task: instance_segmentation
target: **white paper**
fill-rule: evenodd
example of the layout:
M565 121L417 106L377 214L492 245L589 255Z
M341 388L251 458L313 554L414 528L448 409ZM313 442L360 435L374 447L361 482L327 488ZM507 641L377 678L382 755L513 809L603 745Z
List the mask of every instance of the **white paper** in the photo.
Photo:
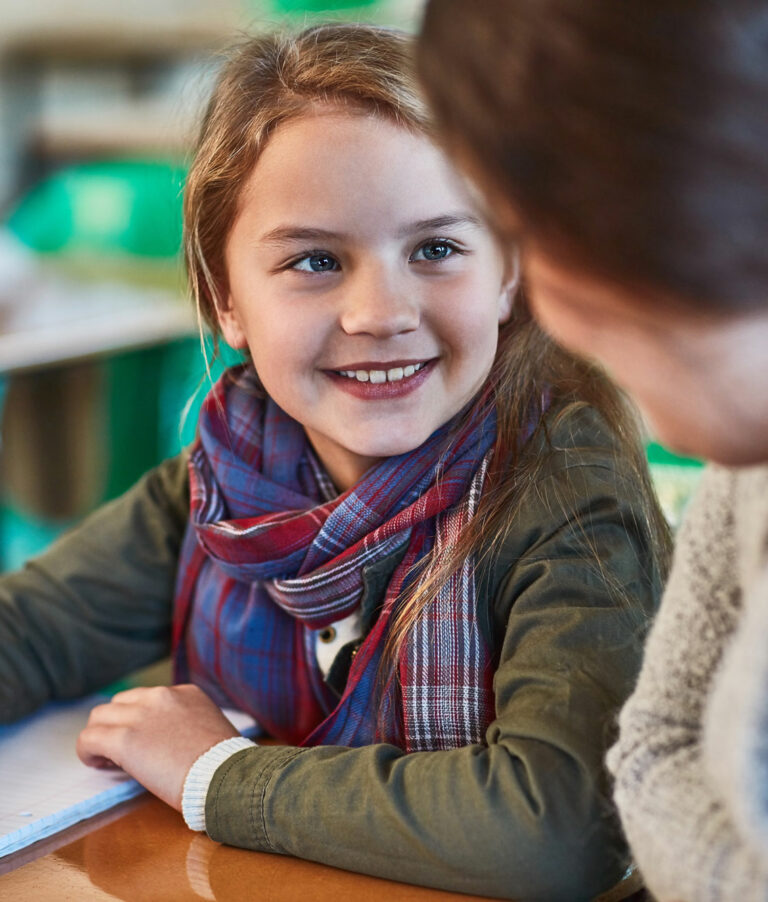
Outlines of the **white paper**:
M86 724L91 707L108 700L107 696L91 696L75 702L53 702L36 714L9 726L0 726L0 857L7 855L142 793L143 787L120 770L99 770L85 766L77 757L75 747L77 737ZM254 721L239 712L224 711L237 729L251 732Z
M72 703L52 703L39 712L13 725L0 727L0 858L143 792L142 787L122 771L93 769L82 764L75 753L75 744L78 734L85 726L92 706L108 699L94 696Z

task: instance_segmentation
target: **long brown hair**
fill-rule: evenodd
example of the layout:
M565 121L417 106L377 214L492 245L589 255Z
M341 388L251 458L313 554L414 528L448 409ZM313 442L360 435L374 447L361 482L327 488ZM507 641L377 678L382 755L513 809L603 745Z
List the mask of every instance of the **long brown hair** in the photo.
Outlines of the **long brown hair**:
M312 28L297 35L276 34L261 36L244 44L223 71L203 122L199 148L189 176L185 197L185 243L190 280L201 315L215 333L219 330L216 312L226 280L223 248L237 209L240 192L273 130L282 122L302 114L312 103L329 101L383 117L417 133L431 135L432 123L416 84L410 39L396 31L360 25L330 25ZM599 370L557 348L534 323L521 294L516 300L511 320L501 327L497 352L490 376L490 398L497 411L498 437L485 492L471 526L449 552L425 561L417 590L405 598L383 656L392 671L411 627L451 573L470 555L477 557L492 550L510 531L522 499L546 463L546 455L528 451L536 442L521 442L522 424L541 421L536 437L553 423L543 416L542 398L548 397L551 409L564 418L581 406L590 405L598 410L615 438L615 450L634 477L642 512L662 569L667 547L666 527L651 488L635 418L619 392ZM573 512L576 498L560 499L566 512Z
M490 197L507 201L521 221L522 231L560 262L634 289L649 302L672 297L684 305L725 312L760 308L768 304L768 56L766 52L768 6L755 0L644 0L637 2L597 0L429 0L418 50L419 70L447 143L471 165Z

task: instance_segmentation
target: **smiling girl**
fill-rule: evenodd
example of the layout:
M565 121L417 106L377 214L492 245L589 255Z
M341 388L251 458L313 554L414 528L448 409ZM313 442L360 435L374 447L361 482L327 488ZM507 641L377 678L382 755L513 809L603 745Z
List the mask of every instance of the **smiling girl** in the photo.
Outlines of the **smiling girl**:
M15 718L48 698L81 694L173 649L179 686L125 691L94 711L78 745L83 761L120 766L216 840L411 882L514 899L585 900L618 880L626 865L623 841L606 796L602 759L612 720L635 680L645 623L654 609L664 559L665 530L645 474L641 449L623 401L599 371L554 348L531 321L519 285L515 255L503 255L479 215L471 192L430 140L431 124L414 85L409 40L395 32L359 26L326 26L292 37L266 36L247 42L223 71L205 119L185 195L186 246L191 282L202 318L249 359L215 384L202 409L197 440L188 456L164 464L25 570L0 581L3 717ZM260 746L238 736L217 706L246 709L281 746Z

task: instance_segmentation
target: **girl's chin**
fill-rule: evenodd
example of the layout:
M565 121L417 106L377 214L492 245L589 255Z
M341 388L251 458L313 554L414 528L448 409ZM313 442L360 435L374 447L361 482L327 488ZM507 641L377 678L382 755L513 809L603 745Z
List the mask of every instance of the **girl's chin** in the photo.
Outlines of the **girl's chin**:
M378 463L384 459L409 453L419 447L423 442L421 441L417 444L409 443L378 445L367 446L358 450L351 451L355 457L361 461L368 462L368 468Z

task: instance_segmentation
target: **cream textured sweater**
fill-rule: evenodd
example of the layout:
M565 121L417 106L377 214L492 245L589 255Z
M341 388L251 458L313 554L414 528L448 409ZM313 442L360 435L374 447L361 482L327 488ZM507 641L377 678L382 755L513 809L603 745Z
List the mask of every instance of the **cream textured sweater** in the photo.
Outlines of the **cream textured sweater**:
M679 533L673 568L660 611L650 634L638 686L620 715L620 739L609 754L608 763L616 778L615 796L628 839L651 892L659 899L697 902L764 902L768 899L768 465L738 470L709 467Z

